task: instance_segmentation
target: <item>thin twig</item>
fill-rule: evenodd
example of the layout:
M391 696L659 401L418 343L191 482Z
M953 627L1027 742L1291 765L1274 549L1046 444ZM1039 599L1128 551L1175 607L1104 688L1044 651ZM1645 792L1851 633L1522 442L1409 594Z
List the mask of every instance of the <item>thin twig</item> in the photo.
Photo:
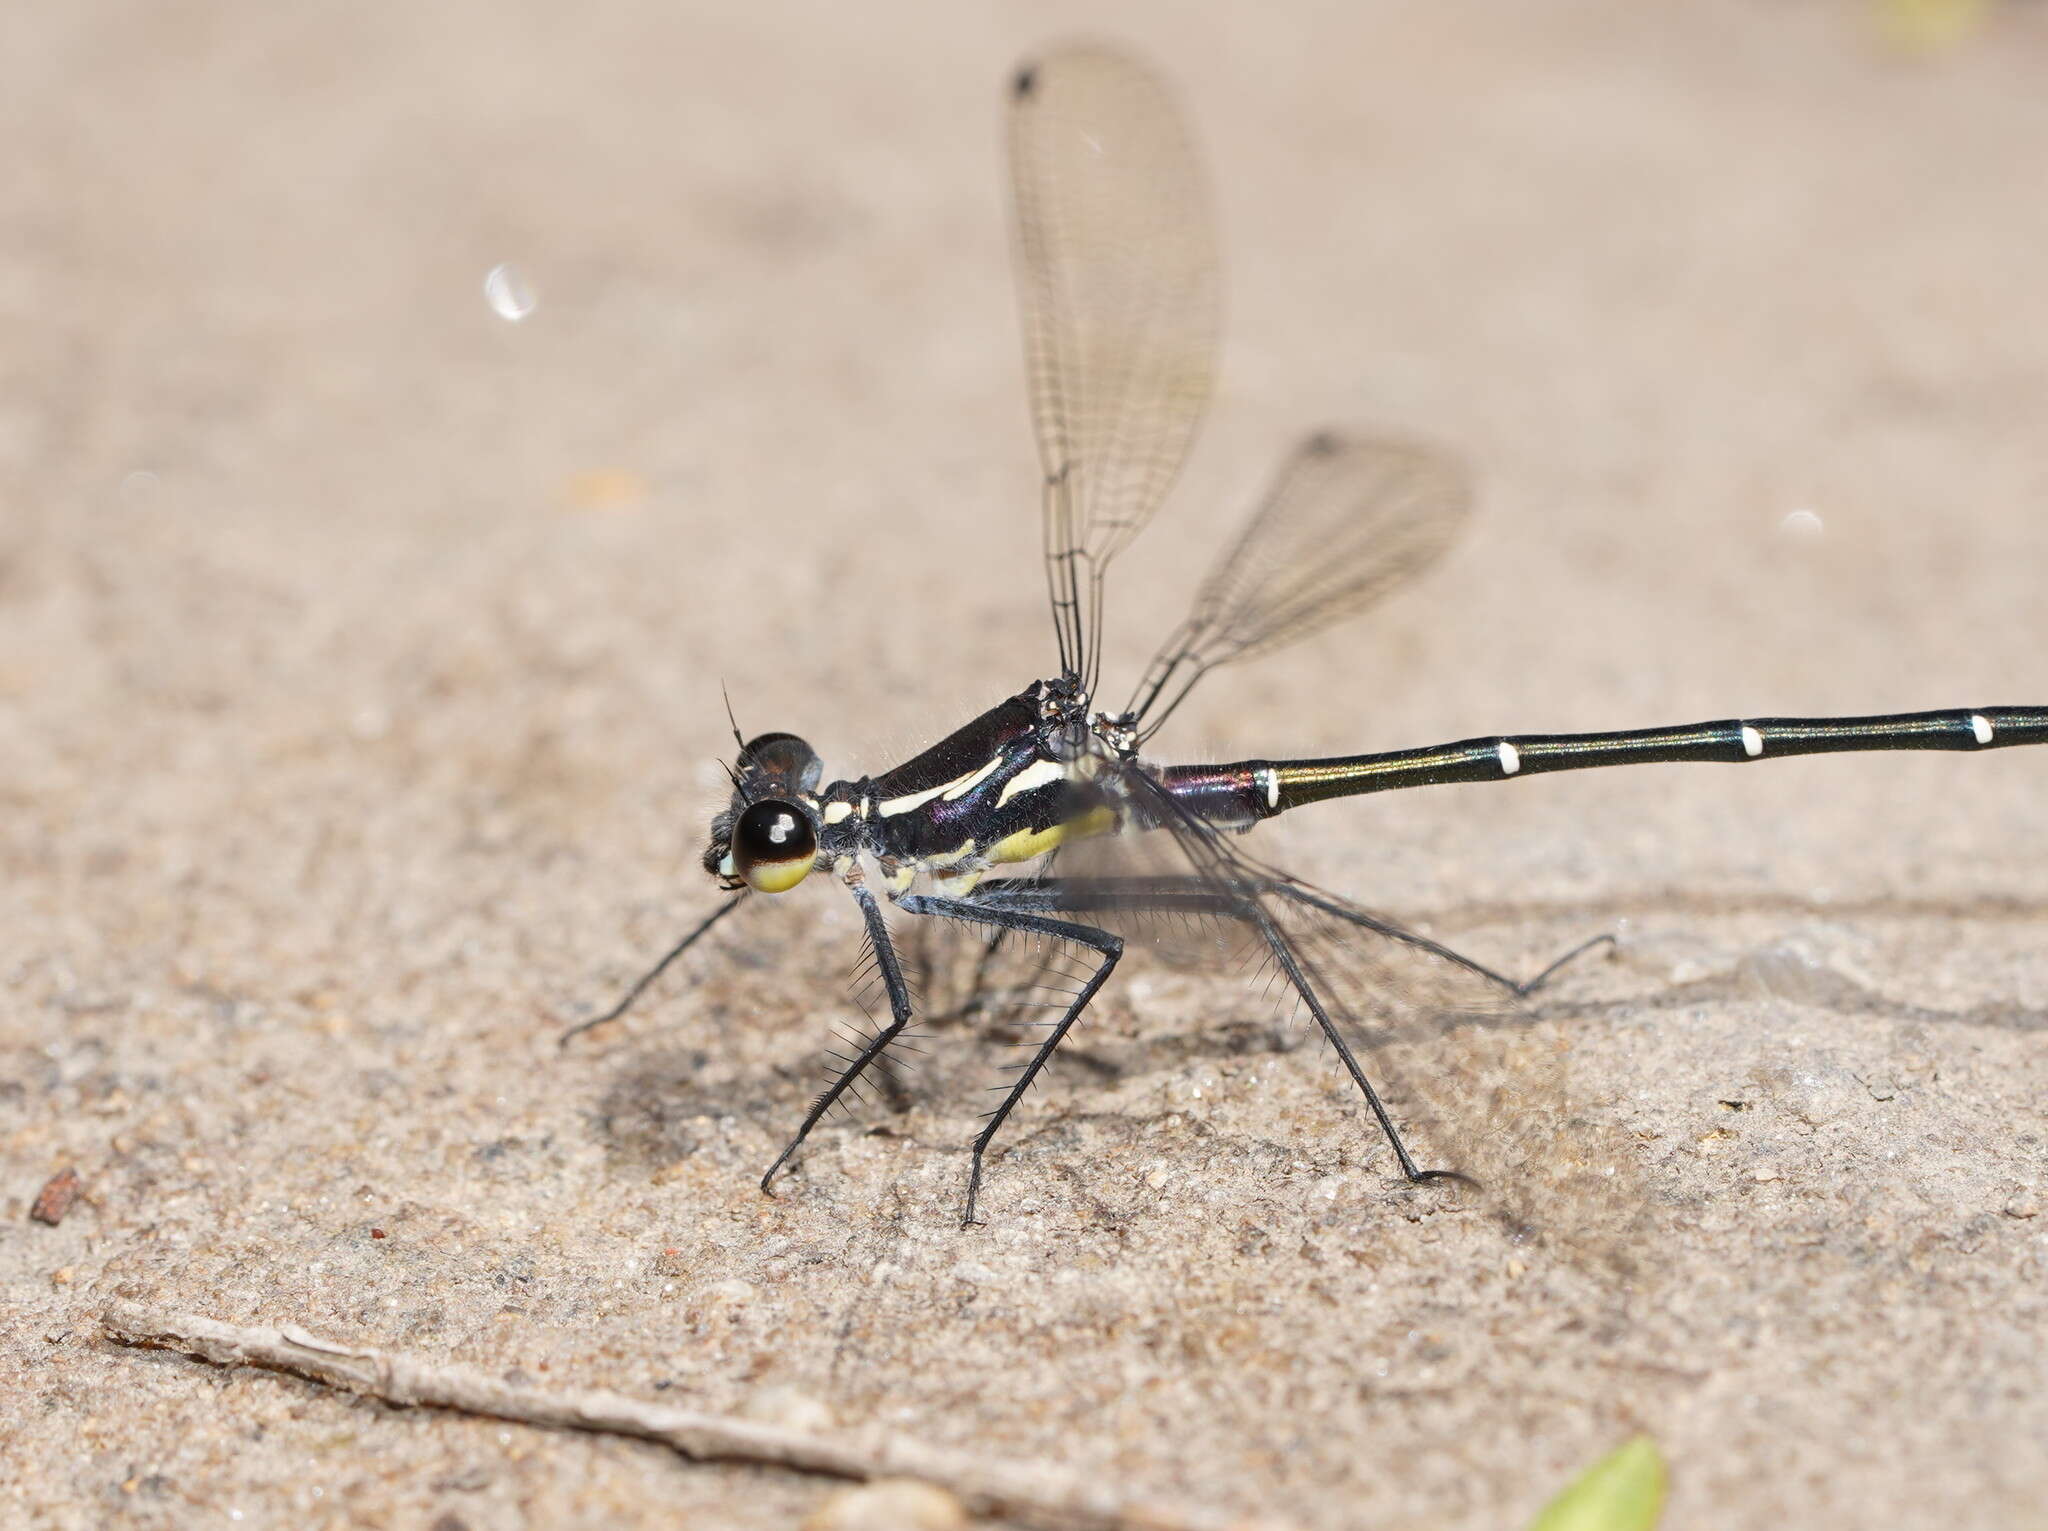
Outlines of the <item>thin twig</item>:
M1007 1518L1066 1531L1283 1531L1282 1527L1196 1508L1136 1502L1118 1491L1043 1465L1012 1464L873 1430L822 1435L763 1422L645 1402L606 1390L539 1391L467 1365L430 1363L399 1354L333 1343L296 1326L249 1327L122 1302L111 1306L101 1320L110 1337L125 1343L173 1349L220 1365L258 1367L281 1371L398 1406L434 1406L542 1427L613 1433L659 1442L694 1460L746 1461L857 1480L912 1477L945 1489L975 1515Z

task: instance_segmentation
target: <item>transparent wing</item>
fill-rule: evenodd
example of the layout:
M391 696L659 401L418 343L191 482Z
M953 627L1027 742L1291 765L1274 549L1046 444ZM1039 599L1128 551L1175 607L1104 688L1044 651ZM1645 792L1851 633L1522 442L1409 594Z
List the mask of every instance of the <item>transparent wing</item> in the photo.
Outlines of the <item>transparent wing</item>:
M1386 439L1355 438L1324 432L1309 438L1291 454L1240 534L1220 557L1202 586L1190 615L1156 655L1127 710L1150 722L1144 733L1155 731L1201 675L1217 666L1270 651L1365 609L1430 566L1450 545L1467 519L1471 499L1466 476L1454 461L1418 444Z
M1127 763L1118 770L1123 790L1160 829L1080 842L1060 850L1050 871L1074 917L1115 930L1136 943L1164 947L1176 960L1249 975L1264 992L1313 1027L1329 1019L1332 1052L1348 1049L1422 1168L1453 1171L1475 1183L1466 1191L1517 1231L1544 1239L1580 1265L1624 1272L1647 1214L1648 1202L1631 1142L1559 1020L1505 990L1441 946L1385 917L1279 872L1245 853L1238 837L1219 834L1177 802L1142 766ZM1357 1129L1385 1149L1375 1120L1360 1110Z
M1165 84L1130 57L1096 47L1071 45L1027 65L1014 78L1008 136L1014 203L1014 240L1029 393L1045 480L1045 554L1063 665L1092 680L1102 571L1158 507L1179 470L1211 391L1217 350L1217 267L1208 195L1184 124Z

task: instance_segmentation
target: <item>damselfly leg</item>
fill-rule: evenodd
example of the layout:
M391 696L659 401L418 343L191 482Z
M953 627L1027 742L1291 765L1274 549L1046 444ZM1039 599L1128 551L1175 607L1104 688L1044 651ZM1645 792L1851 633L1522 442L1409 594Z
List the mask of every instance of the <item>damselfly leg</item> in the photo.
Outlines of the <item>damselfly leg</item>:
M908 912L1074 943L1095 952L1100 960L1029 1060L1021 1068L973 1142L963 1225L974 1224L986 1153L1003 1124L1111 974L1123 954L1124 943L1117 935L1088 925L988 903L912 894L898 902Z
M768 1191L775 1177L822 1118L853 1088L861 1075L899 1039L913 1017L913 1008L908 986L883 914L872 893L864 885L854 884L851 890L862 912L868 945L889 1002L890 1020L875 1031L813 1103L793 1137L762 1176L761 1188Z
M719 906L671 947L657 962L632 984L618 1001L602 1014L574 1025L560 1034L557 1045L566 1047L575 1037L621 1018L650 987L707 932L740 905L743 899L737 895Z

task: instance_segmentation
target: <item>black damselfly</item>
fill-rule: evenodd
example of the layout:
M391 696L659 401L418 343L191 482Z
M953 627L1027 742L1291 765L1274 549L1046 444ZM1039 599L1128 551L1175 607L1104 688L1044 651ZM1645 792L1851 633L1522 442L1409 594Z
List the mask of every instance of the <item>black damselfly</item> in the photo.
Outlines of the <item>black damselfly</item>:
M1925 749L1971 751L2048 742L2048 708L1992 707L1853 718L1752 718L1596 734L1483 737L1421 749L1324 759L1162 766L1144 756L1147 743L1205 673L1291 642L1363 609L1431 564L1453 539L1468 510L1464 477L1450 460L1412 444L1324 432L1295 451L1121 711L1096 710L1105 570L1161 504L1190 444L1215 374L1217 269L1203 178L1171 95L1148 69L1111 50L1072 46L1020 69L1010 87L1008 146L1028 386L1043 469L1043 551L1060 667L887 773L824 784L821 760L798 736L773 732L742 743L702 862L731 895L609 1010L568 1035L619 1017L673 961L752 893L782 894L815 870L832 873L857 902L889 1017L864 1034L761 1181L765 1189L817 1123L905 1035L914 1007L884 906L1006 934L1035 936L1085 955L1051 1022L973 1140L964 1217L973 1222L988 1146L1118 964L1130 927L1184 922L1227 932L1312 1019L1372 1112L1406 1180L1511 1174L1551 1151L1531 1090L1465 1099L1493 1149L1441 1172L1417 1164L1387 1099L1411 1126L1460 1109L1428 1110L1439 1032L1414 1022L1435 1007L1484 1011L1392 970L1406 962L1492 989L1511 1007L1558 967L1521 983L1379 916L1264 865L1240 848L1243 830L1307 803L1371 792L1640 762L1743 761L1838 751ZM1526 1055L1499 1078L1540 1074L1543 1050L1513 1024L1494 1026L1502 1048ZM1421 1040L1415 1063L1382 1098L1402 1042ZM1117 870L1096 853L1133 844L1147 847ZM993 875L1033 861L1030 875Z

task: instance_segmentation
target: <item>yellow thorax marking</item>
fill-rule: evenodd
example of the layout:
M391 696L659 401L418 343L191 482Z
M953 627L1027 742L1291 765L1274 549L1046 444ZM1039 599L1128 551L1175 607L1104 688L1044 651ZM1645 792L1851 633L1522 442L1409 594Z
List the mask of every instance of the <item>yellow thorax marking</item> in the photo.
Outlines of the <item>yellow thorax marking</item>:
M962 898L968 895L986 874L984 868L958 873L942 873L934 877L933 884L934 890L942 896L954 898Z
M1112 831L1116 825L1116 815L1108 805L1099 805L1074 819L1039 830L1019 830L990 847L989 860L999 863L1026 861L1055 849L1068 840L1090 837Z

